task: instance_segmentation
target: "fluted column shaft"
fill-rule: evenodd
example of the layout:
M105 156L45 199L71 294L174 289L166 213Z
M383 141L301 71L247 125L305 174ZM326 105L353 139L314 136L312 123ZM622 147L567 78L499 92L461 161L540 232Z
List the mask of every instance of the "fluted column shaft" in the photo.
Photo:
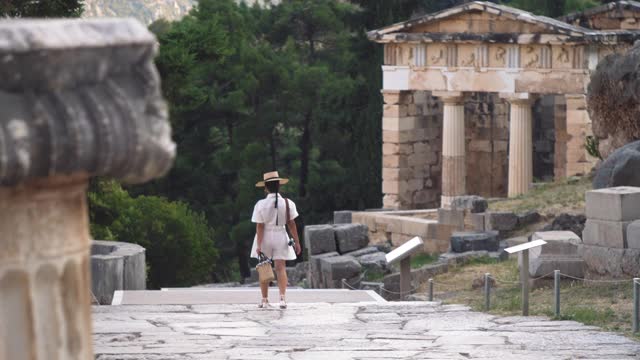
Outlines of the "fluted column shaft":
M441 207L449 207L454 196L466 195L466 166L464 104L463 97L459 94L453 94L448 94L440 95L444 103L443 124L443 139L442 150L443 161L442 178L442 196Z
M529 190L533 180L533 161L532 154L533 150L532 135L532 100L529 98L525 99L510 99L510 125L509 148L508 196L513 197L527 193Z

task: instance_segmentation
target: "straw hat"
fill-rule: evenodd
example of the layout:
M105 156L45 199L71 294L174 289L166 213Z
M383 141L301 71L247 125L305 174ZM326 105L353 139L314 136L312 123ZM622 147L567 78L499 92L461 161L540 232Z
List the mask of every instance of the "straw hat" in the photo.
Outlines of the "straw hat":
M273 172L264 173L263 176L263 181L256 183L256 187L263 187L265 186L265 182L275 181L279 181L280 185L283 185L289 182L289 179L279 177L279 175L277 171L271 171Z

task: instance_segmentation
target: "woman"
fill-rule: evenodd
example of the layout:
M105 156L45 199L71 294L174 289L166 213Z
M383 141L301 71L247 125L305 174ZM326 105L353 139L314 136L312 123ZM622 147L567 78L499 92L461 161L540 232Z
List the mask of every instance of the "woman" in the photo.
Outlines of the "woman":
M280 185L288 184L288 179L280 178L277 171L263 174L263 181L257 183L255 187L264 187L267 194L266 198L261 200L255 205L252 217L252 222L256 223L256 233L250 257L258 258L261 252L267 257L274 260L278 284L280 292L280 308L284 309L287 307L285 295L288 280L287 278L285 260L296 260L296 254L300 254L301 250L296 224L294 220L298 215L294 202L281 196L279 192ZM264 308L268 307L268 283L260 283L262 298L259 307ZM289 244L289 239L285 227L286 223L295 242L295 251ZM287 204L289 208L289 217L287 220Z

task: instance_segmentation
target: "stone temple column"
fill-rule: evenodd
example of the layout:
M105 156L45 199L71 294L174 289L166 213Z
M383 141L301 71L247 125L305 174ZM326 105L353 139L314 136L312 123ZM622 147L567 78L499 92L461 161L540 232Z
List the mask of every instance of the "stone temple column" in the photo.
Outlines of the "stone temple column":
M533 167L532 154L533 150L532 135L532 106L533 98L528 94L517 94L519 95L507 96L510 106L510 120L509 153L508 188L508 197L514 197L528 192L533 181Z
M466 170L465 137L464 100L462 93L456 92L434 92L433 95L441 98L444 102L443 117L442 161L442 190L441 207L449 207L454 197L466 194Z
M90 241L86 194L88 179L94 175L106 176L132 183L144 182L168 172L175 155L175 145L171 139L166 106L161 96L159 78L153 63L156 47L154 38L143 25L133 20L102 19L98 20L0 20L0 56L0 359L25 360L93 359L91 322L89 261Z

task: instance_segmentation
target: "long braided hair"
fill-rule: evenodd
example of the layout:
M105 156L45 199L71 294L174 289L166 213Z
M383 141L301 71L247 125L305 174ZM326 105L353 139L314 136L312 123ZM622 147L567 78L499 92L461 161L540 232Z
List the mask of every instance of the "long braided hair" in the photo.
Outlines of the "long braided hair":
M269 181L265 182L265 188L271 193L275 194L276 198L275 202L276 214L276 225L278 225L278 210L277 212L278 206L278 199L280 183L277 179L276 181Z

